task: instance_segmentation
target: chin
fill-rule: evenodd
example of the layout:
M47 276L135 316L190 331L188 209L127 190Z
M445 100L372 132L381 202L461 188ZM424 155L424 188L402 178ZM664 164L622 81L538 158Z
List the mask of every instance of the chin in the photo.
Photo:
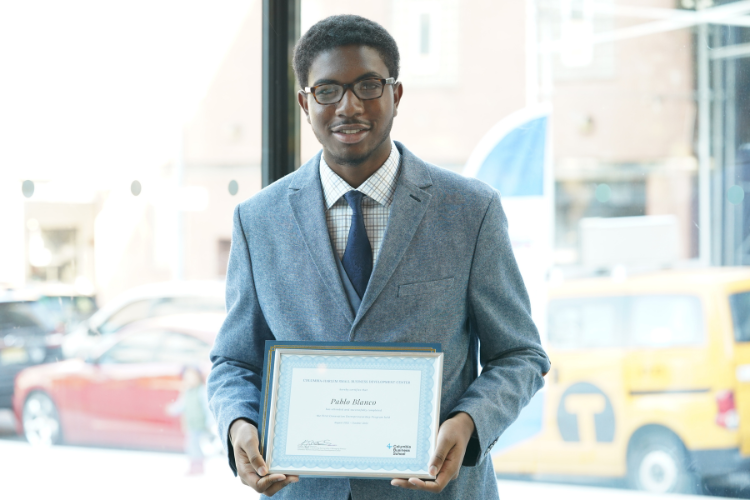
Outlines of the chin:
M359 155L353 155L351 154L343 156L338 155L334 155L335 161L337 164L342 165L353 167L359 166L366 161L372 152L368 152L367 154Z
M358 166L368 160L383 144L389 138L387 133L374 143L360 143L347 145L336 142L336 149L330 149L329 152L339 165L344 165L353 167Z
M349 166L358 166L367 160L374 152L378 148L374 147L370 148L358 147L340 147L336 149L329 149L329 153L337 164ZM361 146L360 144L352 145L353 146Z

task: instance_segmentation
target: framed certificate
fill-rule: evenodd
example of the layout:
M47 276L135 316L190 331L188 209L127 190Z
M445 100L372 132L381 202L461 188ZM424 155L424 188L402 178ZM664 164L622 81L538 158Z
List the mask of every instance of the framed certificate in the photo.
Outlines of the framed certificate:
M322 343L267 341L266 346L261 399L262 420L259 425L261 450L270 472L297 475L374 478L434 478L428 471L429 461L435 450L439 420L443 355L438 344Z

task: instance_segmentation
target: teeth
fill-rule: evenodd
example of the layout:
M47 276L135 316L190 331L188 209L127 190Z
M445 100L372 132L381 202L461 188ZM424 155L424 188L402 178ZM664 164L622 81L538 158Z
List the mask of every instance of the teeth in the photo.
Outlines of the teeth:
M359 132L363 130L342 130L339 132L347 134L354 134Z

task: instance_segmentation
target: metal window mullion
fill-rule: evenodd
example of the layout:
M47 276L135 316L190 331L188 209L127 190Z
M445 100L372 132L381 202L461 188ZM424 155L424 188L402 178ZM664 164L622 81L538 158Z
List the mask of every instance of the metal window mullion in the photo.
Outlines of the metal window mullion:
M293 48L299 37L300 27L300 0L263 0L262 39L262 181L263 188L292 172L299 166L300 151L299 114L296 97L297 90L291 64Z

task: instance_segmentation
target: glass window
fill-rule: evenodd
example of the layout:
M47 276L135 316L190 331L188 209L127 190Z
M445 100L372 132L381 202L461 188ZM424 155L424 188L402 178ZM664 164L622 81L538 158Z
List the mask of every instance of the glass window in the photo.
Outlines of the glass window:
M158 361L188 365L196 365L204 363L209 359L210 346L203 341L194 337L180 333L170 332L165 339L160 349L157 357Z
M122 364L145 363L156 361L156 354L160 344L164 336L164 332L160 331L143 331L128 336L114 345L101 356L98 361L102 364Z
M99 331L104 334L115 332L127 324L143 319L168 315L186 313L211 312L225 312L225 305L223 299L216 297L164 297L154 299L137 301L125 306L111 316L99 327Z
M37 302L39 313L45 315L50 323L63 329L68 328L91 316L96 310L96 303L93 297L81 296L41 296Z
M33 308L32 303L28 302L9 302L7 303L0 303L0 331L10 330L19 328L24 329L30 328L45 329L44 322L37 315Z
M733 320L735 341L744 342L750 341L750 292L744 292L742 293L734 294L729 297L729 301Z
M141 300L128 304L113 314L103 323L98 328L102 334L113 333L117 331L124 326L132 322L149 317L149 310L152 302L148 300Z
M549 307L549 341L552 346L559 349L610 348L622 345L621 334L623 298L614 297L600 298L594 297L552 300Z
M633 345L639 347L667 347L700 343L704 337L704 328L702 306L700 299L694 296L665 295L631 297L630 302L630 340Z
M218 297L167 297L152 301L149 307L148 313L148 317L154 317L174 314L206 312L225 312L225 305L223 299Z

